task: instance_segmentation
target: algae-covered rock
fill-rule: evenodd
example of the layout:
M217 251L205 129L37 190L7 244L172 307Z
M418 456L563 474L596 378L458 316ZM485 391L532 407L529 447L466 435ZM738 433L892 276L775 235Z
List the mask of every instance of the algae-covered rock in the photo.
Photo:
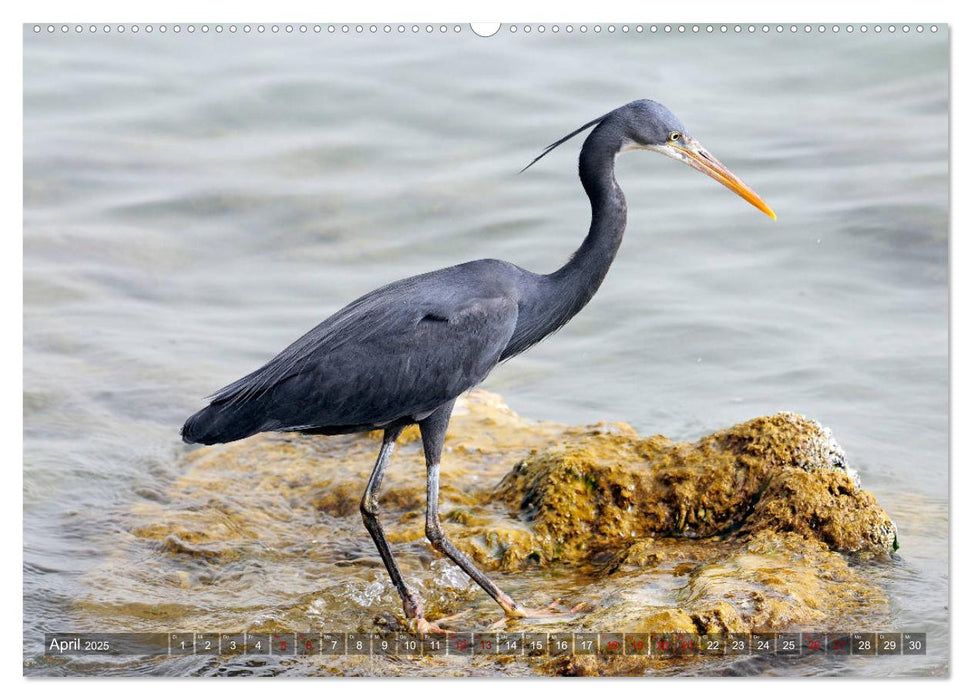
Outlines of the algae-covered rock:
M796 469L785 469L773 478L746 520L743 529L745 533L766 530L798 533L822 541L836 551L847 553L885 553L897 550L896 528L872 495L864 490L847 474L838 470L809 473Z
M585 604L569 621L570 630L709 634L831 628L876 628L887 613L886 597L844 555L884 556L896 547L895 526L873 497L862 489L828 430L792 412L757 418L686 444L660 436L643 437L624 423L574 427L523 420L493 395L476 390L459 401L450 427L441 469L441 508L446 534L524 605L539 607L558 597L567 608ZM401 628L401 604L360 519L358 504L380 444L379 434L327 438L268 433L233 444L197 449L185 455L180 476L168 485L153 485L124 517L126 536L112 540L113 554L91 582L91 594L81 607L88 627L127 630L209 629L263 631L314 629L369 632ZM402 437L380 494L381 518L407 581L424 597L429 618L468 611L449 624L454 629L484 629L494 624L500 611L459 569L433 551L424 537L425 468L418 431L409 429ZM634 673L657 660L636 657L571 659L516 661L531 673ZM509 630L551 629L564 621L506 621ZM358 672L349 658L343 672Z
M501 482L496 493L517 515L529 521L536 539L529 544L531 557L547 561L583 561L604 550L635 546L643 537L674 536L694 539L756 533L763 530L794 532L817 539L838 552L891 552L895 546L895 528L889 517L846 469L844 455L827 430L798 414L782 413L755 419L705 437L693 443L674 443L661 436L641 438L629 428L605 430L601 427L565 430L562 441L518 463ZM510 560L510 553L504 552L503 565Z

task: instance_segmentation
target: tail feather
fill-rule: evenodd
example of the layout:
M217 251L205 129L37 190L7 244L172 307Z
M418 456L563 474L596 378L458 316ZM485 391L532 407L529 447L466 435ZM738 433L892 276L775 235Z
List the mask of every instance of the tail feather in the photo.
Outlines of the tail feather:
M261 412L259 402L236 404L224 401L212 403L187 419L181 430L181 435L184 442L208 445L231 442L251 436L263 430L265 417Z

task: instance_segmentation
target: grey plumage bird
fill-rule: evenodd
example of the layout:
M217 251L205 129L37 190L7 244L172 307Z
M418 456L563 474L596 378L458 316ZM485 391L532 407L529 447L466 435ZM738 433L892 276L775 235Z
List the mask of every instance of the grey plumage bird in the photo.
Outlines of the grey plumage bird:
M266 431L292 431L322 435L383 430L383 442L360 506L364 522L402 599L406 619L419 632L435 628L424 617L421 600L404 581L378 519L378 491L397 439L406 425L419 425L427 467L427 537L434 547L457 564L513 618L534 614L502 591L445 537L438 515L439 463L455 398L483 381L498 363L519 354L564 325L588 303L601 284L618 250L626 225L626 200L613 175L617 154L634 149L652 150L679 160L717 180L774 219L775 215L752 190L701 146L667 108L650 100L637 100L593 120L547 147L527 168L568 139L593 126L580 151L579 176L593 210L588 235L567 263L551 274L535 274L508 262L492 259L477 260L397 281L364 295L315 327L262 367L213 394L210 404L186 420L181 433L186 443L227 443Z

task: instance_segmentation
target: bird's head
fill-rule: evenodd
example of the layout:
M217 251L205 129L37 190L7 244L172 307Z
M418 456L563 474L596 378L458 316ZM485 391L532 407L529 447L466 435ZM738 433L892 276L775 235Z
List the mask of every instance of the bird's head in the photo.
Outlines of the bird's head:
M597 126L610 131L619 142L617 153L632 150L651 150L682 162L714 179L747 201L774 220L776 215L755 192L703 147L695 138L690 135L680 120L664 106L651 100L641 99L627 104L586 124L548 147L526 167L531 165L562 143L588 128Z

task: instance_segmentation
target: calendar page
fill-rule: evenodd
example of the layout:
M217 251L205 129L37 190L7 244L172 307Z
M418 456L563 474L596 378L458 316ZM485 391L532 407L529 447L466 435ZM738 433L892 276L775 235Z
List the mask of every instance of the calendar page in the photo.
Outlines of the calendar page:
M31 22L23 25L23 674L30 676L791 676L909 677L949 675L949 27L942 23L359 23L293 22L123 23Z

